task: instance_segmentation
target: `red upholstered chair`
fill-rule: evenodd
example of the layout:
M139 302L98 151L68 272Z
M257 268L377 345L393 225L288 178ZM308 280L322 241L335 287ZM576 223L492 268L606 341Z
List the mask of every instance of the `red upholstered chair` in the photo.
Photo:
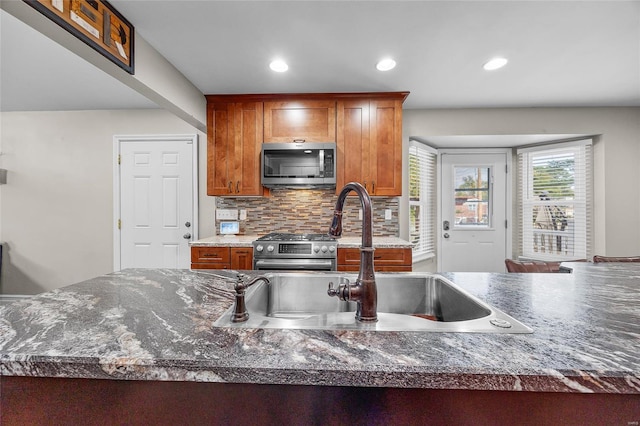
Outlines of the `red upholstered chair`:
M518 261L510 259L505 259L506 268L508 272L517 273L555 273L560 272L560 262L529 261Z
M594 263L609 262L640 262L640 256L628 257L610 257L604 256L596 255L592 258Z

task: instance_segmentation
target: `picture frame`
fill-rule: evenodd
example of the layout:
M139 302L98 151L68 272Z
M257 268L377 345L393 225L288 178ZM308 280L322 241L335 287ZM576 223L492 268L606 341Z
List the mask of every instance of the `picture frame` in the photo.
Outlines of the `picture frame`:
M135 74L134 61L134 28L125 17L121 14L106 0L22 0L92 48L130 74Z

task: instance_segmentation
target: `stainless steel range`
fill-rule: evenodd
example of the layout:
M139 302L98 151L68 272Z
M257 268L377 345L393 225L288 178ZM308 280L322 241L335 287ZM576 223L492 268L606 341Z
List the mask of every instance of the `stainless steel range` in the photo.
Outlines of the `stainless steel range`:
M281 233L271 233L253 241L253 269L258 270L304 270L335 271L337 260L337 240L328 234L303 234Z

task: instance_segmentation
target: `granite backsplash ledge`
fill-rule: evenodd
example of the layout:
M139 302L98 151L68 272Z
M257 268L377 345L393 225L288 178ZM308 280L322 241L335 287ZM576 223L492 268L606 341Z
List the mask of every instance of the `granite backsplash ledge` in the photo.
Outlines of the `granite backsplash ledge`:
M270 197L216 197L216 209L234 209L247 211L247 219L240 222L240 233L245 234L255 234L260 235L273 232L308 233L326 233L330 225L337 198L334 190L288 190L272 189ZM398 216L399 202L397 197L372 197L373 209L373 232L375 236L399 236ZM359 198L350 196L345 203L343 217L343 236L361 235L361 222L358 218L358 211L361 207ZM385 210L391 210L391 219L385 220ZM220 220L216 220L216 230L219 229Z

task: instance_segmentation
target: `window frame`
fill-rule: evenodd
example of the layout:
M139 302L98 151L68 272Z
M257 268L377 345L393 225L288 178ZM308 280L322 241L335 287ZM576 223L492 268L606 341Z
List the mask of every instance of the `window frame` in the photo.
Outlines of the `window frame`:
M418 232L418 242L414 244L412 249L413 261L416 262L435 257L436 252L437 195L438 150L420 142L412 139L409 141L408 160L409 167L408 176L409 187L408 192L409 238L413 243L411 216L413 207L418 207L420 214L420 224L426 224L426 226L421 226ZM419 200L412 200L411 187L411 182L417 178L421 180ZM416 155L418 159L422 172L419 177L413 177L413 171L411 165L411 155Z
M593 217L593 141L589 139L582 139L574 141L542 145L517 149L517 183L518 233L518 247L517 254L519 258L549 261L564 261L590 258L593 235L592 229ZM550 157L566 155L573 154L573 189L574 193L572 199L548 199L541 201L540 194L534 193L534 171L533 158L545 155ZM566 207L571 209L574 213L571 224L573 234L564 234L564 226L561 232L554 228L545 233L550 235L552 251L536 249L536 243L544 232L537 231L533 221L526 219L534 217L541 207L546 208L557 208ZM559 243L553 248L553 238L560 240L567 237L572 237L571 242L572 251L565 253L558 252Z

